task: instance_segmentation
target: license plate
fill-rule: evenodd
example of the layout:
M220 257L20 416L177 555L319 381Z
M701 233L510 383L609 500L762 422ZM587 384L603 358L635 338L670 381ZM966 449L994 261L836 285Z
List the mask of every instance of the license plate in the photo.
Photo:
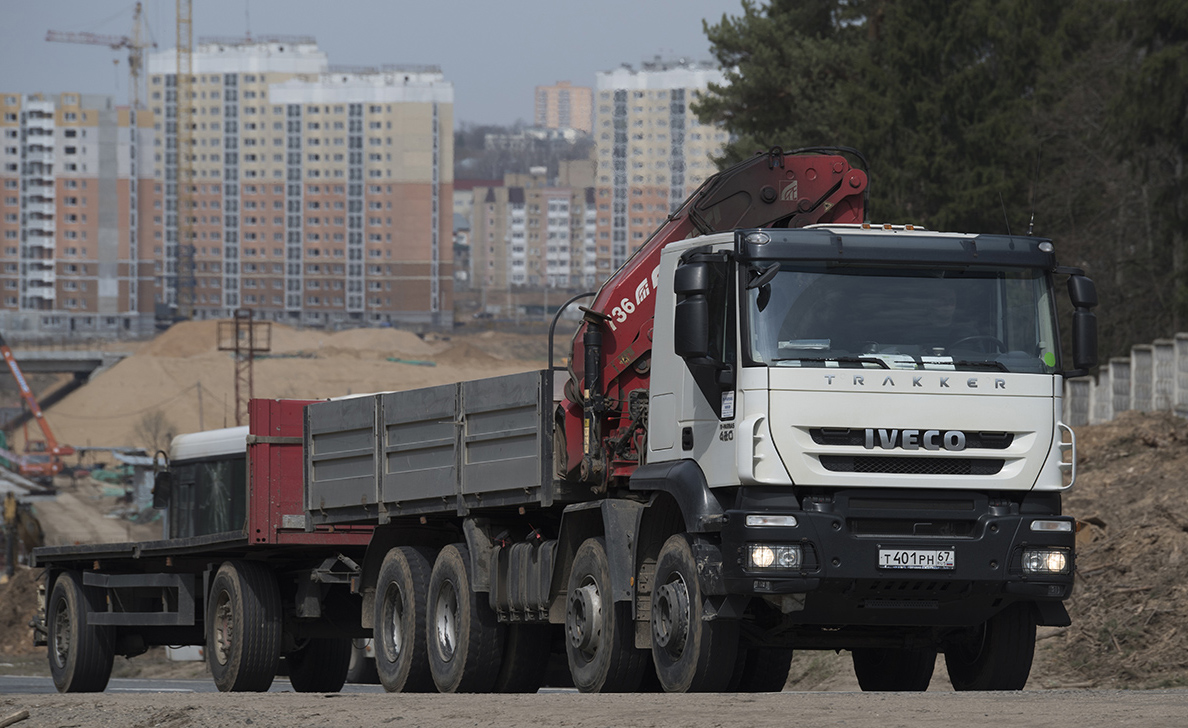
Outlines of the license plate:
M955 569L954 551L950 549L935 550L921 549L880 549L878 556L878 568L901 569Z

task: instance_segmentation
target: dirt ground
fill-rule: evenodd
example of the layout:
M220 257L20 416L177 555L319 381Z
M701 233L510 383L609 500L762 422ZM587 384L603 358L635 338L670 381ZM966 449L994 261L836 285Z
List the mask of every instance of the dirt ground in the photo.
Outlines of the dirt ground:
M438 728L513 726L520 728L603 728L607 726L639 726L647 728L690 728L725 726L878 726L882 728L951 728L955 726L1009 726L1021 728L1082 728L1092 726L1179 728L1188 724L1188 695L1183 691L1058 691L1011 693L772 693L751 695L693 694L580 695L576 694L499 695L335 694L178 694L20 695L0 696L0 719L27 711L30 717L17 728L109 728L116 725L137 728L344 726L432 726Z

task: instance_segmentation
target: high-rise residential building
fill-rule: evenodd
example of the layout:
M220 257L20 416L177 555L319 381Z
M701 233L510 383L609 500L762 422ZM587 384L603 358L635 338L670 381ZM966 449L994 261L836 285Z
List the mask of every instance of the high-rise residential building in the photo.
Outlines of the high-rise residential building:
M335 68L311 37L266 37L254 39L200 39L192 56L192 179L193 281L182 281L181 293L192 290L195 318L223 317L238 308L252 308L258 317L287 322L333 326L389 323L428 327L448 326L452 321L452 246L453 88L437 67ZM178 305L178 182L176 53L171 50L149 56L149 104L161 126L152 158L154 180L165 203L165 218L153 231L152 246L160 267L157 290L163 303Z
M6 330L103 336L139 335L153 330L153 278L151 254L146 251L154 215L160 215L160 200L154 196L150 165L145 163L155 149L152 114L116 106L110 96L63 93L55 95L0 93L0 211L0 317Z
M593 91L588 87L575 87L568 81L560 81L552 86L536 86L535 93L534 124L537 128L560 129L574 129L590 134L592 127Z
M628 65L597 75L597 103L594 135L597 155L598 245L610 244L613 267L618 268L692 191L717 170L712 158L721 151L729 136L718 126L702 124L689 106L711 83L722 84L725 76L710 63L681 61L667 62L658 58L637 70Z
M470 242L471 246L472 287L490 292L516 288L586 289L594 286L610 272L608 257L600 271L595 238L595 197L589 160L561 162L558 177L550 179L545 168L532 168L528 174L506 174L502 186L475 186Z

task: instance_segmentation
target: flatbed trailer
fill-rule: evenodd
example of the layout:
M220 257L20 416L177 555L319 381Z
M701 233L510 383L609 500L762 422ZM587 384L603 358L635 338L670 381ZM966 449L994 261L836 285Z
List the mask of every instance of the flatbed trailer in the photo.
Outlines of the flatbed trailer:
M115 654L133 656L155 645L206 645L213 679L224 690L267 689L284 655L297 690L337 690L345 673L351 637L369 636L359 625L358 599L350 596L350 578L366 551L373 530L367 526L306 528L302 508L302 409L307 401L251 401L251 426L234 442L186 444L165 477L159 477L154 496L158 505L169 503L171 494L191 496L188 509L176 506L167 512L168 525L182 534L156 541L52 546L34 549L33 565L44 569L38 637L48 648L50 669L58 688L64 691L91 691L105 688ZM196 492L203 469L208 478L224 476L215 491L246 482L237 507L226 509L243 518L237 529L206 533L207 527L228 523L224 517L197 524L189 517L208 510L215 492ZM268 624L259 645L231 644L230 637L252 615ZM321 669L326 660L343 669Z

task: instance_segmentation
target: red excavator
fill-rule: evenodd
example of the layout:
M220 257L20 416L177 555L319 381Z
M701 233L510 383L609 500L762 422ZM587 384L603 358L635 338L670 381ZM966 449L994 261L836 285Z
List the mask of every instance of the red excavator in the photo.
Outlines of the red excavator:
M43 440L26 440L24 455L6 454L20 475L42 483L51 484L53 476L64 470L61 456L73 454L75 450L71 446L58 443L33 393L21 371L10 348L4 338L0 334L0 352L9 368L17 384L21 395L34 419L42 431Z

